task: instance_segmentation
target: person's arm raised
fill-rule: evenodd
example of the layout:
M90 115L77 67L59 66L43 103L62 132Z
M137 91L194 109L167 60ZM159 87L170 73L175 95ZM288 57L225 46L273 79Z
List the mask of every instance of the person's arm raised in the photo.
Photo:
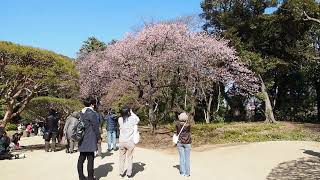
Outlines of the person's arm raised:
M137 124L138 124L140 120L140 118L131 110L133 109L130 109L130 113L132 118L134 119L136 125Z

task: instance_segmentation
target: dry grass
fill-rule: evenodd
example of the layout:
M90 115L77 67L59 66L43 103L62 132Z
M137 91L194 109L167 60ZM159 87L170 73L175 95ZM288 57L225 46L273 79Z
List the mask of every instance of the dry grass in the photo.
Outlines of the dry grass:
M192 132L193 146L197 146L209 144L219 144L242 143L254 142L271 141L279 141L283 140L290 141L319 141L320 134L318 129L313 128L319 125L315 125L313 126L309 123L307 127L306 124L296 124L285 122L281 122L274 124L268 124L258 122L260 123L229 123L207 124L197 124L192 127ZM161 126L154 134L149 132L149 129L146 127L140 128L141 134L141 143L139 146L150 148L155 148L159 149L173 147L173 144L171 140L174 130L174 125L167 125L165 126Z

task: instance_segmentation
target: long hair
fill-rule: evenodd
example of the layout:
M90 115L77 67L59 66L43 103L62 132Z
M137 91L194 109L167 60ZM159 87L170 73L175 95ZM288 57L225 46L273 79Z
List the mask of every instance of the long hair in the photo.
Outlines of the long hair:
M121 117L122 117L124 122L127 121L127 120L130 115L130 108L128 106L124 106L122 109L120 115L121 113Z

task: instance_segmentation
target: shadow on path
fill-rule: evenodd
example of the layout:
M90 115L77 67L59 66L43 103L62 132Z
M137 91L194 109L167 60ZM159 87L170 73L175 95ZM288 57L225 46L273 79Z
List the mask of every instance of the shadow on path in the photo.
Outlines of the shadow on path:
M146 164L141 162L136 162L138 163L133 163L132 175L133 177L140 172L144 171L145 170L144 166L145 168Z
M271 173L267 176L267 180L315 180L320 178L320 159L315 157L309 157L307 158L302 158L295 160L281 163L276 167L272 169Z
M311 150L307 150L303 149L305 151L303 153L317 157L319 157L320 159L320 153L318 152L316 152Z
M102 165L101 165L98 167L94 169L94 174L96 178L97 179L101 179L99 178L105 177L109 174L108 173L112 171L113 169L112 165L115 163L107 163Z
M178 170L180 174L180 165L176 165L172 167L177 169L178 169Z
M102 159L108 156L110 156L114 154L109 151L107 151L103 153L102 152L101 157Z
M28 151L41 150L45 150L45 145L43 144L35 144L37 145L33 145L21 146L21 150L24 151ZM57 143L56 146L56 151L66 150L65 149L65 145L62 145Z

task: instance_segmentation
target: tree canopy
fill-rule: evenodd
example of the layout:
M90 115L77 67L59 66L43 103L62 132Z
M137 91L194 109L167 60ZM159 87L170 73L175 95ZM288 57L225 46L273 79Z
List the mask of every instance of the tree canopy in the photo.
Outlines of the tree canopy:
M266 85L267 91L272 105L275 110L277 118L284 119L304 119L312 116L314 107L318 106L318 115L320 114L319 85L318 81L319 77L315 73L319 63L315 60L319 58L319 25L314 20L319 17L319 3L314 0L296 0L272 1L267 0L253 1L249 1L229 0L225 1L215 0L204 0L201 5L203 12L201 16L207 21L203 28L209 32L221 36L230 40L231 44L235 46L239 55L243 61L247 62L252 70L261 76ZM271 14L266 14L264 9L277 5L277 10ZM314 101L318 101L318 105L314 105Z
M78 74L75 70L75 65L71 60L50 51L40 49L16 44L9 42L0 41L0 88L0 96L4 101L6 108L6 112L3 118L3 123L7 123L12 119L18 116L25 108L32 98L38 96L49 95L59 97L63 96L67 98L72 97L78 89L76 81Z
M186 25L181 23L160 23L148 25L139 32L129 34L124 38L107 47L105 51L89 54L89 56L78 63L78 67L80 74L81 93L87 96L98 91L100 95L106 93L112 81L120 79L133 84L139 94L139 99L148 107L150 124L155 125L156 121L154 114L158 107L159 100L161 97L161 91L167 88L179 87L191 93L192 97L197 95L194 89L211 82L226 84L232 82L238 89L240 93L253 93L257 91L258 87L256 84L257 79L254 74L248 69L244 63L241 63L235 53L234 49L229 47L227 41L213 37L206 33L198 33L189 31Z

